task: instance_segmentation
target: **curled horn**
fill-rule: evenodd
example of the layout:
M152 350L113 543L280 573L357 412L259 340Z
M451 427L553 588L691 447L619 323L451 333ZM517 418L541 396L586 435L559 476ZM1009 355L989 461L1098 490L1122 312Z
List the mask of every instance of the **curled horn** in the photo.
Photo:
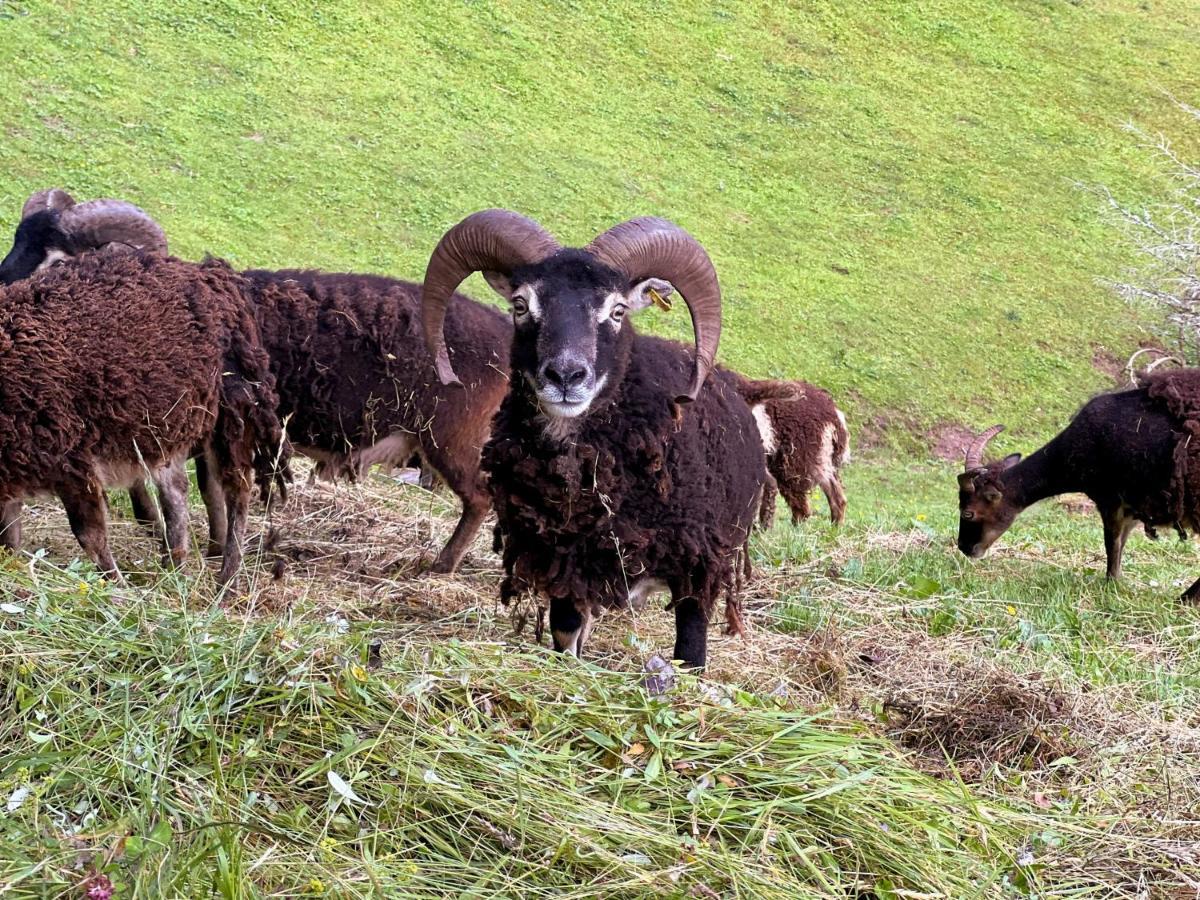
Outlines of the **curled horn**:
M980 433L967 447L965 453L965 471L970 471L981 467L983 450L989 441L1004 430L1005 425L997 424Z
M145 212L133 204L123 201L108 199L99 199L72 206L60 213L59 225L79 249L102 249L119 243L134 249L166 254L167 250L167 239L161 227Z
M444 334L445 314L451 295L466 277L477 271L497 271L507 273L520 266L539 262L560 249L558 241L538 223L517 213L501 209L489 209L472 214L447 231L435 248L428 264L422 289L422 324L426 346L435 361L438 376L443 384L461 384L450 362Z
M714 363L721 331L721 294L716 272L709 256L699 242L679 226L659 218L645 217L630 220L615 226L594 239L585 249L605 263L625 273L634 284L648 277L660 277L670 281L683 296L691 314L696 350L692 379L687 393L676 397L677 402L689 402L695 399Z
M64 190L55 188L36 192L25 202L20 217L22 221L37 213L45 211L63 211L75 206L75 200Z

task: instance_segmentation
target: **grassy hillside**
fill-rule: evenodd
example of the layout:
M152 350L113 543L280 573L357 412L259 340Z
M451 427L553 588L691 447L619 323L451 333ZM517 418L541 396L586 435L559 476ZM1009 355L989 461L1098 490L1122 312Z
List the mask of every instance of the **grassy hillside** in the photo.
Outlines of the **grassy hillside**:
M430 4L112 2L101 4L6 1L0 4L0 222L8 227L31 189L61 184L83 196L118 195L139 201L163 221L180 255L220 254L245 264L370 269L416 278L442 229L479 206L506 205L534 214L568 241L581 242L619 218L652 212L674 218L703 238L716 258L727 292L726 361L755 374L803 375L835 389L859 424L880 417L910 450L920 444L904 435L939 421L1009 420L1028 433L1049 429L1105 379L1091 367L1096 347L1124 354L1138 338L1139 318L1095 282L1117 270L1126 257L1076 182L1105 183L1135 202L1157 190L1146 161L1119 127L1131 117L1151 129L1176 125L1165 91L1186 92L1200 82L1200 7L1188 2L994 2L758 4L457 2ZM683 316L652 326L682 334Z

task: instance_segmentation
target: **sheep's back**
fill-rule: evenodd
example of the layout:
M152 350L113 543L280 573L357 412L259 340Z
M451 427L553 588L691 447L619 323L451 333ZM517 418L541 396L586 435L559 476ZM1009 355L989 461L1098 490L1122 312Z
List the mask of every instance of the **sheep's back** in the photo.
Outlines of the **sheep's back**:
M102 459L107 464L143 461L152 465L208 433L214 421L219 376L230 349L231 330L246 325L236 274L219 262L198 266L172 259L137 255L92 255L48 270L6 290L0 298L0 481L52 482L58 472Z
M461 416L466 406L490 403L489 417L506 385L511 325L501 312L456 294L447 312L446 334L455 367L466 388L441 385L426 352L420 328L420 298L418 285L380 276L335 274L300 270L246 272L257 290L260 323L281 398L281 415L289 416L289 433L297 444L333 453L371 444L397 430L420 431L440 416Z

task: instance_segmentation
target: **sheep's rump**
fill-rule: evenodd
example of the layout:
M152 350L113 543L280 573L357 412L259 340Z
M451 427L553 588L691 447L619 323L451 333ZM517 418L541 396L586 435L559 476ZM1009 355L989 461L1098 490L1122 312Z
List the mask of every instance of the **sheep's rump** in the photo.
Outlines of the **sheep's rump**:
M625 606L630 588L645 576L667 581L677 599L695 597L709 616L723 593L731 626L736 627L741 550L754 517L765 474L764 456L753 419L726 372L714 371L696 401L680 409L679 419L664 385L686 384L692 361L678 345L639 335L629 370L613 404L590 414L582 432L565 446L541 436L536 410L523 390L509 394L497 415L493 437L484 450L506 575L501 591L504 601L527 591L614 607Z
M1169 502L1173 505L1172 513L1176 527L1200 533L1200 369L1188 368L1147 374L1139 377L1139 383L1149 399L1163 408L1174 421L1173 430L1176 437L1173 453L1174 466L1171 477Z
M0 484L11 498L60 483L64 478L88 478L98 466L121 479L112 466L125 467L133 478L146 466L155 467L217 431L223 436L216 451L239 466L255 465L263 488L275 477L274 464L282 434L275 416L273 384L242 279L221 261L199 265L152 255L135 254L116 256L94 254L48 270L5 289L0 300Z

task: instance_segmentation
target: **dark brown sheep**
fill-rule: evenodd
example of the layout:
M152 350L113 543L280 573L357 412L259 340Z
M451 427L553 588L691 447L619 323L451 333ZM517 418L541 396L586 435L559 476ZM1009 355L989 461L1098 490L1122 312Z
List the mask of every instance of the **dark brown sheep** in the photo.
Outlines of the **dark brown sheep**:
M831 522L839 525L845 516L846 499L839 472L849 456L849 434L844 416L827 391L804 381L755 381L743 380L740 390L752 410L766 454L768 471L772 477L765 492L759 519L762 527L770 528L774 520L777 489L791 510L793 525L811 516L810 493L819 486L828 500ZM783 399L773 398L761 399L761 394L771 387L779 391L790 388L793 396Z
M625 605L657 590L669 589L676 622L675 657L696 668L705 665L708 620L723 596L728 624L739 630L737 596L744 563L741 554L760 503L766 472L761 442L751 414L728 373L710 373L720 330L720 293L714 269L702 247L683 230L660 219L635 219L607 231L582 250L563 249L541 226L512 212L492 210L470 216L443 236L430 261L424 284L425 335L443 382L454 383L464 348L444 339L444 317L453 290L472 271L480 271L512 306L511 380L483 457L498 521L497 531L505 572L503 600L528 590L549 598L551 631L556 649L579 655L599 611ZM696 337L695 354L679 344L636 334L625 317L652 304L663 306L677 289L691 310Z
M78 203L63 189L48 189L33 193L23 206L11 249L0 263L0 286L12 284L50 266L86 253L148 252L165 255L168 250L167 240L160 226L142 210L128 202L107 198ZM149 526L155 519L154 504L144 482L139 480L130 486L130 499L135 519ZM158 486L160 495L170 491L186 477L183 470L168 469L163 472ZM9 538L19 530L19 519Z
M966 470L959 477L960 524L958 545L964 555L981 557L1025 508L1043 499L1065 493L1083 493L1095 503L1104 525L1108 578L1120 577L1125 542L1138 521L1152 538L1160 526L1173 526L1181 536L1200 531L1200 369L1182 369L1145 375L1135 389L1099 395L1086 403L1062 432L1026 459L1017 453L985 465L982 461L983 448L1004 427L995 425L978 436L966 450ZM1199 579L1183 593L1183 601L1200 600Z
M119 574L107 541L103 489L131 484L147 473L182 472L182 462L199 446L226 492L228 533L219 579L227 583L238 567L251 486L255 478L264 494L283 479L275 458L286 462L272 379L246 293L247 282L222 263L193 264L154 255L137 253L124 255L89 254L0 290L0 500L6 524L14 522L24 498L48 492L61 498L74 533L87 555L110 577ZM163 496L169 555L181 559L187 548L186 481L168 478ZM19 527L3 536L9 545L19 538Z
M277 382L281 417L286 420L289 437L299 452L316 459L325 475L356 477L373 465L404 466L414 454L461 498L463 511L455 531L432 565L435 572L454 571L488 512L490 502L480 470L480 454L490 432L491 420L508 387L508 346L512 326L500 311L455 294L447 308L447 335L466 388L442 386L424 350L420 328L419 285L368 275L343 275L306 271L249 271L259 324Z
M253 271L246 273L278 387L281 417L287 417L289 436L299 451L317 460L318 476L357 478L373 464L402 465L416 452L427 472L435 472L461 499L464 510L454 533L433 564L434 572L454 571L486 515L490 503L480 475L479 458L493 416L507 387L509 322L499 311L457 295L449 311L447 333L453 347L463 347L461 369L471 388L466 392L442 388L426 356L419 330L418 285L383 277L293 270ZM138 244L149 234L162 232L144 212L130 204L106 200L76 205L63 190L36 193L27 203L12 248L0 270L5 278L21 278L53 262L91 251ZM197 476L209 515L210 554L219 553L225 542L225 504L218 479L210 479L203 456L197 458ZM139 481L130 492L135 515L142 521L153 517L148 491Z

